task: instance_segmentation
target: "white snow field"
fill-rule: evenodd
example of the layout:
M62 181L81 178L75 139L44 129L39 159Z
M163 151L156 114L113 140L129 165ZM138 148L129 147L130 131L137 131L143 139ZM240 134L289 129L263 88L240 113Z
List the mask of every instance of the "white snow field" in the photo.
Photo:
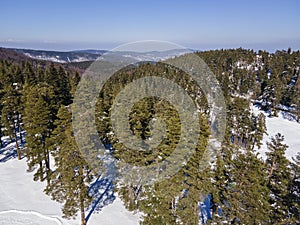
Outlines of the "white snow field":
M10 210L6 211L0 212L0 225L5 225L9 224L20 225L26 224L35 225L45 224L52 225L57 225L57 224L61 225L62 223L59 219L55 218L48 217L36 212L27 212L15 210Z
M287 152L286 153L286 157L291 161L293 156L294 158L300 150L300 123L295 122L284 118L282 112L280 112L278 117L268 117L268 115L264 112L260 110L256 107L252 105L252 109L255 114L262 113L266 116L266 119L267 135L264 135L263 144L259 150L258 151L261 155L264 160L266 157L265 153L267 150L267 146L266 141L270 142L270 138L275 136L275 134L280 133L284 135L285 141L284 141L288 146Z
M61 205L42 192L46 184L33 181L33 174L30 172L26 172L27 168L26 159L18 160L14 158L4 162L0 162L0 225L80 225L80 220L78 216L75 220L62 219ZM127 211L120 199L117 197L113 203L103 208L101 212L93 214L90 218L87 224L90 225L116 225L120 224L125 225L138 225L139 216Z
M62 218L61 205L53 200L43 192L46 183L37 182L33 181L33 172L27 172L27 166L25 157L19 161L14 154L14 143L8 144L8 138L4 140L7 144L5 148L0 149L0 225L80 225L80 220L78 216L76 219L69 220ZM279 132L285 136L285 142L289 147L286 156L290 159L300 151L300 124L286 119L280 114L279 117L270 118L266 116L266 122L268 135L264 135L264 144L259 151L262 157L265 158L265 153L267 149L265 142L270 140L270 137ZM126 209L120 199L117 196L113 203L106 206L98 213L92 214L88 221L88 225L139 225L139 214L133 214ZM252 107L253 112L257 113L262 112L257 107Z

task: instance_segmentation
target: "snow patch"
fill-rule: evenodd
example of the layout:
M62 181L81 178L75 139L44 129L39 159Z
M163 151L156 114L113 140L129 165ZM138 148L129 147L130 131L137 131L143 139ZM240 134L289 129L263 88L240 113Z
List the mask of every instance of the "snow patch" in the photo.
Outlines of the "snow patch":
M286 157L291 161L293 156L294 158L300 150L300 123L294 122L296 121L291 121L284 118L284 114L280 113L278 117L268 117L268 114L261 110L260 111L258 107L252 105L252 110L256 115L260 113L263 113L266 117L266 119L267 135L264 135L263 141L263 145L261 147L258 151L261 155L263 159L266 159L265 151L266 152L268 151L266 142L270 142L270 138L275 136L275 134L280 133L284 135L285 141L284 141L288 146L288 148L286 152Z
M17 225L42 225L40 224L47 225L68 225L65 223L61 222L58 218L54 218L40 214L41 213L30 211L9 210L8 211L4 211L0 212L0 225L6 225L10 224Z
M19 161L15 158L11 158L4 162L0 162L0 189L0 225L55 225L59 224L68 225L76 225L80 224L80 219L78 215L75 219L69 220L62 218L61 204L54 201L47 195L43 191L45 187L46 183L37 182L33 181L33 172L26 172L28 168L27 169L26 157ZM88 221L87 225L114 225L118 224L127 225L139 225L140 214L135 214L127 210L120 198L116 197L115 201L111 204L104 207L100 212L92 214ZM0 154L2 150L6 150L7 146L1 149ZM13 146L9 145L9 149Z

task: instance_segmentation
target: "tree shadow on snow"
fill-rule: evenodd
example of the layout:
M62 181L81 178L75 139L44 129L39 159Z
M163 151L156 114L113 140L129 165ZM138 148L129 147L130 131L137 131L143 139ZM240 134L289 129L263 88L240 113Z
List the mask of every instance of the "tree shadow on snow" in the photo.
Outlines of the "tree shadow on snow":
M96 213L101 211L103 207L104 207L110 204L115 200L114 189L113 180L108 178L99 176L96 181L92 183L89 189L89 193L93 198L93 200L89 208L89 212L86 217L86 221L88 221L93 213L97 212Z
M7 136L3 137L2 138L2 147L0 147L0 163L2 163L6 162L10 160L18 157L15 140L12 140ZM25 142L21 143L20 137L18 133L17 137L19 148L21 152L21 159L24 158L23 154L22 154L24 150L24 146ZM22 132L22 135L24 141L26 135L25 132Z

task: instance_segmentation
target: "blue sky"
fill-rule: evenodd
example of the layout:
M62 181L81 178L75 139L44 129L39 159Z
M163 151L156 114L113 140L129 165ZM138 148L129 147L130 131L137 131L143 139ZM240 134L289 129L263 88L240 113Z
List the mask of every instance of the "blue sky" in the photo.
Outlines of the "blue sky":
M207 49L239 47L270 50L291 48L300 50L300 0L287 0L283 1L275 0L228 1L173 0L111 0L107 1L95 0L60 0L45 1L35 0L1 0L0 15L0 46L26 48L63 50L82 49L92 48L97 49L109 49L128 42L143 40L161 40L174 42L187 47L197 49Z

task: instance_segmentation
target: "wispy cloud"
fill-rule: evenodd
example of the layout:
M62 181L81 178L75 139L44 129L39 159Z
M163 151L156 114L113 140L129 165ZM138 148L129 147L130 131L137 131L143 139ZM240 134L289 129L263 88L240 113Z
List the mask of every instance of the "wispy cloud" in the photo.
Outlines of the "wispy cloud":
M11 38L7 38L9 39L0 39L0 42L5 43L23 43L26 41L22 40L15 39Z

